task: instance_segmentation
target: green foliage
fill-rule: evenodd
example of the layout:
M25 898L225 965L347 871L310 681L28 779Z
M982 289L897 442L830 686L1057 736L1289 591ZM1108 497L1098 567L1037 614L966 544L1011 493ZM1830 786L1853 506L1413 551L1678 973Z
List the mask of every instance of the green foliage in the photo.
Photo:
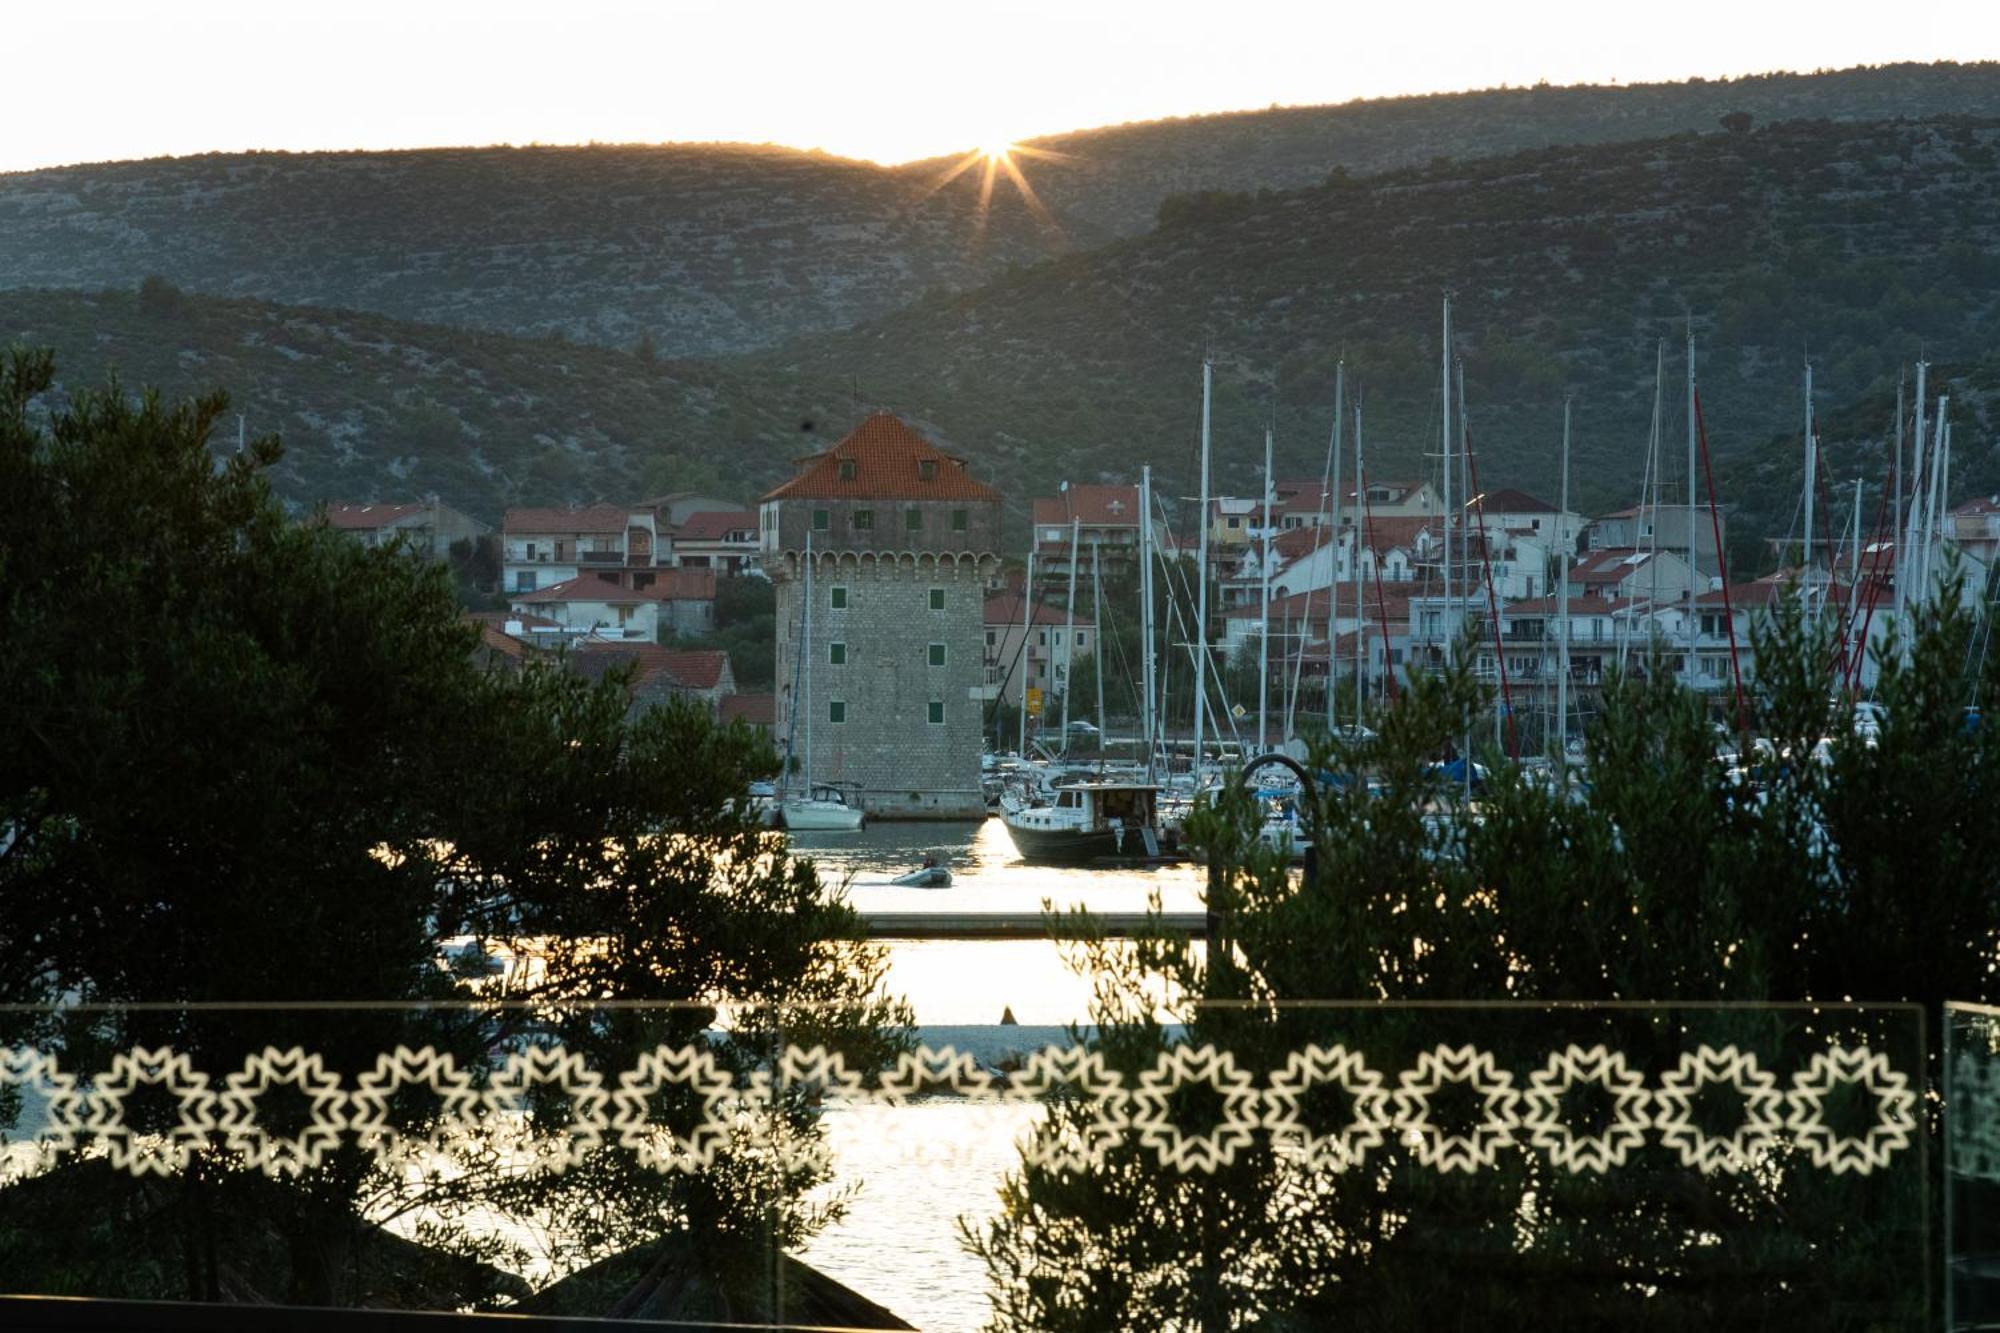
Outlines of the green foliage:
M774 585L766 578L748 574L718 578L714 628L709 634L673 638L676 647L723 650L728 653L735 682L742 692L770 691L773 687L776 645L776 598Z
M884 961L806 864L774 848L740 799L747 783L777 767L768 743L673 700L629 722L621 678L591 683L554 667L482 668L446 567L288 520L268 488L282 450L268 435L216 466L208 445L224 396L174 403L112 385L55 399L49 355L15 351L0 373L0 618L0 734L0 1002L90 1002L112 1008L9 1016L0 1041L32 1036L88 1069L123 1047L171 1045L217 1077L265 1046L302 1046L350 1081L399 1045L445 1049L478 1079L520 1046L557 1039L600 1069L630 1068L643 1051L697 1040L725 999L743 1011L716 1056L742 1079L766 1061L775 1031L839 1045L867 1068L901 1047L904 1010L871 997ZM761 1308L760 1246L794 1244L832 1215L817 1169L768 1170L752 1145L731 1142L711 1169L684 1176L643 1169L629 1150L608 1147L565 1174L523 1174L509 1151L467 1143L452 1175L406 1178L351 1141L292 1180L274 1183L212 1144L169 1192L76 1161L33 1196L9 1197L0 1260L12 1289L59 1290L104 1267L97 1219L145 1215L127 1262L94 1293L373 1303L384 1264L447 1308L495 1299L504 1285L478 1261L506 1257L478 1216L495 1209L546 1219L559 1270L647 1242L694 1237L713 1302L689 1314ZM534 956L500 1005L440 960L442 941L456 935ZM373 1222L400 1212L422 1218L423 1257L389 1240ZM817 1113L801 1099L778 1108L791 1133L813 1136ZM608 1013L588 1006L611 997L680 1007ZM537 1107L531 1123L559 1131L567 1112ZM391 1001L359 1010L266 1007ZM233 1287L254 1261L258 1291Z
M2000 732L1966 719L2000 705L2000 663L1972 652L1974 622L1951 600L1918 613L1907 659L1891 644L1874 698L1886 717L1876 738L1862 735L1832 673L1833 639L1788 605L1760 635L1750 721L1760 739L1747 778L1730 773L1704 703L1660 673L1612 682L1589 730L1582 785L1534 781L1504 765L1474 803L1436 765L1486 699L1464 669L1419 678L1375 718L1376 738L1321 744L1310 766L1324 775L1307 812L1317 865L1301 878L1255 838L1261 810L1239 780L1198 805L1185 827L1208 859L1206 948L1158 925L1124 948L1076 916L1067 925L1095 978L1094 1029L1078 1034L1129 1086L1178 1040L1223 1046L1252 1077L1266 1077L1307 1042L1364 1050L1378 1068L1402 1068L1439 1042L1473 1041L1512 1068L1570 1040L1669 1062L1694 1041L1803 1053L1835 1038L1870 1043L1936 1082L1913 1024L1866 1012L1683 1009L1712 1002L1913 1001L1936 1015L1943 999L1991 1000L2000 934ZM1900 1171L1841 1177L1784 1150L1744 1175L1704 1175L1655 1145L1610 1175L1555 1171L1519 1145L1467 1176L1418 1169L1395 1141L1348 1170L1279 1151L1260 1133L1213 1171L1170 1171L1131 1136L1087 1169L1056 1169L1027 1158L1005 1184L1000 1218L964 1237L992 1278L996 1329L1438 1327L1784 1328L1915 1326L1924 1317L1937 1123L1928 1121L1932 1155L1905 1154ZM1045 1142L1088 1129L1080 1103L1052 1102ZM1175 1103L1176 1124L1201 1127L1202 1103ZM1579 1006L1480 1011L1481 1000ZM1341 1123L1352 1107L1329 1106L1318 1123Z

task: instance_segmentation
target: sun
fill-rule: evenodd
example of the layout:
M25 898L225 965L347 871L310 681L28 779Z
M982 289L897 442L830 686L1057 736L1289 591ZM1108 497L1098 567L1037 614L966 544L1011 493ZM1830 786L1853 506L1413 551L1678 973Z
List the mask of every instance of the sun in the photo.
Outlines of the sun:
M1064 164L1074 160L1067 154L996 137L983 139L963 157L940 173L923 188L920 197L928 198L974 168L978 168L977 231L982 232L992 206L996 182L1004 174L1038 222L1059 236L1063 229L1046 207L1022 170L1021 159L1040 159Z

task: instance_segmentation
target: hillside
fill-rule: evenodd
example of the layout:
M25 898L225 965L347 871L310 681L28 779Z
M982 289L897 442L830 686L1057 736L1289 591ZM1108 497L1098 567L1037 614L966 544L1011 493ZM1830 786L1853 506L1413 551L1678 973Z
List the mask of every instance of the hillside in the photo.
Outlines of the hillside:
M1810 118L1863 121L1954 115L2000 117L2000 63L1895 65L1809 74L1773 74L1726 80L1611 86L1532 87L1416 96L1159 121L1084 131L1027 142L1068 159L1028 164L1038 191L1057 216L1083 234L1132 235L1151 228L1163 198L1205 190L1236 192L1318 185L1338 168L1354 176L1425 165L1439 158L1465 160L1551 146L1645 140L1687 131L1712 132L1722 116L1742 111L1759 123Z
M1823 472L1819 501L1822 514L1830 510L1832 530L1851 539L1855 480L1862 481L1862 530L1865 536L1876 531L1884 489L1893 491L1889 462L1895 422L1896 386L1892 378L1879 383L1851 402L1818 404ZM1731 542L1732 574L1759 572L1778 564L1778 549L1751 534L1797 543L1802 533L1802 446L1799 424L1740 455L1718 470L1717 488L1727 499L1746 540ZM1990 347L1979 356L1959 362L1932 364L1928 376L1926 415L1933 424L1938 395L1948 395L1952 442L1949 500L2000 493L2000 347ZM1910 453L1905 435L1905 486L1910 485ZM1914 406L1914 379L1907 384L1906 413ZM1819 531L1824 535L1829 518L1821 518Z
M572 339L631 349L647 333L662 356L706 355L766 345L786 335L842 326L895 309L932 287L966 287L1010 262L1040 258L1054 241L1014 195L1001 191L985 218L968 183L927 194L919 181L866 164L783 149L712 147L495 148L406 152L211 155L0 175L0 287L128 288L153 273L191 291L372 311L404 319L534 335L558 332Z
M1365 399L1372 476L1412 472L1435 447L1439 295L1453 287L1473 430L1487 482L1553 490L1563 395L1576 394L1578 497L1586 505L1628 500L1638 489L1652 404L1655 342L1668 339L1667 438L1680 439L1680 339L1691 311L1712 442L1725 459L1795 427L1799 357L1810 347L1824 404L1848 402L1876 388L1925 343L1936 361L1971 359L1994 342L2000 289L2000 122L1951 119L1914 123L1803 122L1631 144L1543 150L1476 162L1440 164L1277 194L1180 199L1157 232L1006 277L972 293L934 297L884 320L747 361L775 372L857 376L865 394L937 420L1014 495L1055 480L1129 476L1147 459L1188 485L1204 347L1218 359L1218 467L1229 485L1248 486L1265 419L1275 418L1285 467L1316 470L1325 454L1335 362L1345 348L1351 388Z
M952 162L923 162L895 169L775 148L716 146L527 147L391 152L221 154L0 175L0 287L128 288L153 272L191 291L371 311L403 319L538 336L546 333L631 350L645 334L666 357L739 353L885 316L931 291L968 290L1017 266L1151 229L1163 201L1178 194L1317 186L1337 167L1354 176L1555 146L1714 130L1720 115L1741 110L1760 122L1811 117L1858 120L1943 114L2000 116L2000 65L1941 64L1681 84L1497 90L1174 120L1087 131L1034 142L1061 158L1023 158L1023 168L1054 214L1056 230L1041 224L1003 177L982 214L978 169L934 189Z
M272 479L281 497L296 508L324 500L393 501L431 493L491 523L509 503L559 504L697 489L746 499L788 471L787 461L849 425L858 411L837 388L817 395L794 384L746 383L713 366L653 361L607 349L406 323L374 315L187 295L152 286L145 293L0 292L0 348L11 342L53 347L64 385L96 384L114 370L130 387L152 386L174 396L226 387L251 434L280 432L287 450Z

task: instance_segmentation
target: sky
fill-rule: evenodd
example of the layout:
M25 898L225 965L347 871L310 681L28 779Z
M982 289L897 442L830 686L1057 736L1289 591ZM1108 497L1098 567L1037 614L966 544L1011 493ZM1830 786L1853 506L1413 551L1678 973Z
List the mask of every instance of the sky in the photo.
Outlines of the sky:
M1841 0L1680 0L1649 6L1609 0L1434 0L1416 5L1346 0L1185 0L970 3L963 0L540 0L0 0L0 61L8 116L0 133L0 170L211 151L545 143L701 141L771 142L893 164L1077 128L1180 115L1530 83L1627 83L1921 60L2000 59L2000 0L1932 0L1906 7Z

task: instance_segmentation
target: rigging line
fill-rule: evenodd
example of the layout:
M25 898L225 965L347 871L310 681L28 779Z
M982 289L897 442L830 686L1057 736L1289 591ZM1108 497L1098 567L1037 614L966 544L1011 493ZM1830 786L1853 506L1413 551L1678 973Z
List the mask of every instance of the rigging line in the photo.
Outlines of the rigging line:
M1215 694L1223 706L1218 715L1228 717L1231 739L1241 742L1234 715L1229 711L1227 688L1221 671L1204 669L1208 664L1203 660L1209 655L1204 633L1192 636L1201 642L1188 641L1190 658L1196 672L1199 688L1208 689L1207 676L1215 676ZM1172 578L1179 577L1181 593L1192 603L1193 599L1189 591L1185 571L1179 567L1181 562L1176 560L1170 568L1170 594ZM1169 538L1172 539L1172 527L1166 524ZM1203 697L1204 707L1209 696L1205 693ZM1180 617L1185 628L1187 617ZM1202 518L1205 523L1208 517L1205 513Z
M1829 503L1829 496L1826 483L1827 467L1821 435L1816 420L1812 443L1816 460L1815 475L1815 490L1820 510L1828 515L1836 512ZM1806 550L1802 572L1802 581L1806 586L1807 598L1811 596L1810 575L1814 567L1813 552ZM1831 596L1833 564L1838 550L1837 545L1829 549L1827 593ZM1840 621L1839 652L1836 663L1846 656L1846 625Z
M1386 603L1382 583L1380 554L1376 550L1373 524L1372 505L1361 464L1357 460L1357 487L1361 494L1366 531L1365 542L1370 555L1377 602L1378 622L1384 655L1384 675L1389 701L1393 706L1398 693L1391 655L1390 643L1386 613Z
M1490 547L1491 541L1484 514L1484 494L1479 485L1476 457L1468 427L1462 433L1470 483L1474 493L1479 527L1481 551L1489 610L1493 626L1495 652L1505 716L1510 760L1519 761L1519 746L1493 576ZM1461 421L1463 425L1464 404L1461 398Z
M1882 539L1886 523L1893 520L1890 498L1890 478L1885 478L1874 526L1874 534L1868 554L1868 573L1864 582L1860 569L1852 571L1850 601L1855 604L1854 616L1858 619L1858 628L1851 654L1844 666L1844 684L1851 703L1857 692L1875 607L1883 586L1882 567L1888 558L1884 553L1888 545ZM1867 600L1865 614L1860 610L1859 601L1865 585ZM1893 471L1895 462L1892 458L1886 467Z
M1727 626L1737 715L1740 735L1748 736L1748 726L1726 557L1722 541L1713 477L1698 387L1693 396L1694 412L1702 467L1707 489ZM1694 675L1694 662L1692 653L1687 667L1690 680ZM1690 505L1694 497L1690 490Z

